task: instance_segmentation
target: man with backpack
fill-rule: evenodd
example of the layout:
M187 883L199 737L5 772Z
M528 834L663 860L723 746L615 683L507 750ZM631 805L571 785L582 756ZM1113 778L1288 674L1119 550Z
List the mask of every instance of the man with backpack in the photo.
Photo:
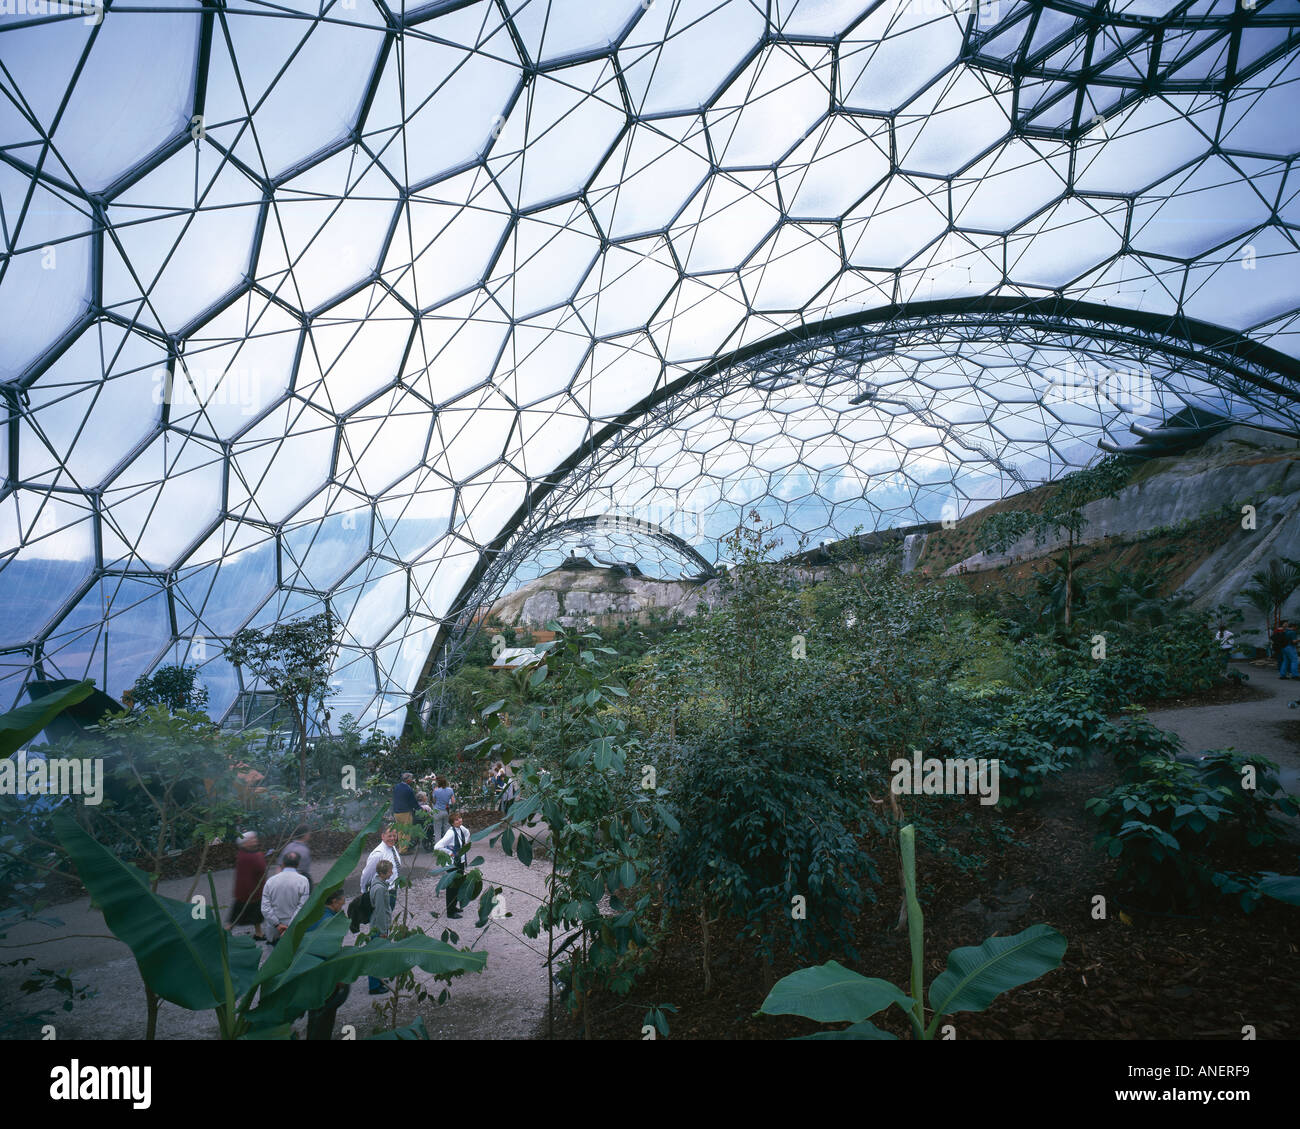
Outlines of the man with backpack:
M395 873L391 862L383 858L377 863L374 876L367 888L372 908L370 920L370 937L387 937L391 927L391 909L390 894L395 901L395 891L391 890L389 884ZM385 994L388 990L384 981L372 975L369 979L369 994L374 995Z

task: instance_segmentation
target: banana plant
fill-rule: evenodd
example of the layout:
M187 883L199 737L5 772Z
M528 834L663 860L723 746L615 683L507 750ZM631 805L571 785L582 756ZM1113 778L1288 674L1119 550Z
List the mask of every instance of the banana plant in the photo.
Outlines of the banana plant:
M1014 936L990 938L979 946L954 949L949 955L946 970L930 984L929 1002L932 1015L927 1025L923 991L923 917L916 893L914 826L908 824L899 832L911 956L910 992L886 980L864 976L833 961L791 973L777 983L760 1008L761 1014L797 1015L825 1023L851 1023L847 1028L814 1033L805 1039L847 1039L894 1040L898 1037L872 1023L869 1018L896 1004L907 1014L915 1039L932 1040L944 1016L961 1011L984 1011L1000 994L1029 982L1060 965L1067 946L1065 936L1045 925L1035 925Z
M8 757L43 730L52 720L66 709L81 702L95 690L93 680L85 680L76 684L26 704L0 715L0 757Z
M143 980L157 996L189 1011L214 1011L222 1038L285 1038L296 1018L325 1002L337 985L368 975L387 979L418 967L443 979L484 968L487 953L460 949L420 934L395 942L379 938L363 946L342 948L349 924L346 914L339 914L312 932L307 931L322 915L327 893L340 887L360 859L364 837L378 828L380 811L334 864L260 968L260 947L251 937L230 935L221 925L215 888L209 873L210 904L180 901L153 893L148 875L98 844L68 813L55 813L54 831L110 930L132 950Z

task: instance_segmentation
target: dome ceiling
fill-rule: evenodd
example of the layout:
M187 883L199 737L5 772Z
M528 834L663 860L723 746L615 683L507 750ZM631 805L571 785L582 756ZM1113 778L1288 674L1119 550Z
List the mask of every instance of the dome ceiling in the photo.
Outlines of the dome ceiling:
M0 696L8 706L31 676L96 678L114 696L158 662L197 662L219 713L242 689L220 650L233 631L332 608L345 623L331 710L395 729L445 633L504 552L566 522L622 512L672 532L710 561L736 514L755 507L788 534L820 538L956 513L1088 461L1100 440L1191 406L1275 427L1296 428L1300 340L1300 3L1283 3L876 3L835 0L454 0L406 9L369 0L82 8L28 0L0 19L0 453Z

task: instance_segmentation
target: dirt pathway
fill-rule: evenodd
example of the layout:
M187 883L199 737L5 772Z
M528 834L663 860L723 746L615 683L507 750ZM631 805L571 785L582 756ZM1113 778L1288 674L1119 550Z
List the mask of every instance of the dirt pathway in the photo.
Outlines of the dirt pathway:
M1146 715L1153 724L1178 734L1188 752L1195 752L1232 746L1240 753L1264 756L1278 764L1282 786L1295 796L1300 796L1300 707L1290 710L1287 703L1300 700L1300 681L1279 679L1275 667L1236 663L1235 667L1251 676L1248 685L1269 695L1267 699L1187 708L1152 711Z
M529 868L483 841L475 845L485 882L503 886L504 907L509 916L493 919L483 931L475 929L476 907L467 908L457 922L445 920L445 896L435 892L436 880L428 877L428 855L414 859L414 885L399 901L413 923L438 938L445 927L455 925L459 944L489 953L485 971L457 978L445 1006L434 1003L443 986L421 970L415 975L435 997L421 1005L407 998L399 1008L398 1023L407 1023L422 1013L432 1038L469 1039L533 1038L544 1022L547 1002L544 936L539 944L522 937L522 926L534 913L547 876L546 862L539 859ZM0 969L0 1011L7 1021L61 1005L62 997L51 991L24 994L19 987L33 967L73 970L75 982L95 988L97 996L9 1034L13 1037L42 1038L41 1024L52 1024L55 1038L143 1039L146 1017L144 991L129 949L110 935L100 914L83 898L51 907L45 914L62 922L54 927L31 921L11 929L0 947L0 963L23 957L34 957L34 966ZM164 1002L159 1012L158 1039L204 1039L217 1037L217 1028L211 1012L192 1013ZM336 1020L335 1038L344 1037L344 1025L355 1027L354 1038L365 1038L381 1021L374 1006L389 997L370 997L365 979L355 983ZM161 881L160 893L178 899L188 898L193 878ZM219 898L228 899L233 885L233 869L213 872ZM335 859L323 856L313 861L313 874L322 878ZM360 866L344 884L349 898L358 891ZM207 893L206 877L197 892Z

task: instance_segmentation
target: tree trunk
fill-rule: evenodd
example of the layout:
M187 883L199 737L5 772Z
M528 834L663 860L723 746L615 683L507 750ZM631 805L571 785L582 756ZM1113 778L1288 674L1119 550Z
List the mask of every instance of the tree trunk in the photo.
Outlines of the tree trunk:
M307 703L304 703L300 721L299 730L300 745L299 754L300 799L305 801L306 797L307 761Z
M707 915L707 907L702 904L699 915L702 937L702 960L704 976L704 994L709 994L712 989L712 981L710 957L710 944L709 919Z
M1068 633L1071 623L1074 533L1071 529L1067 542L1066 551L1066 586L1064 616L1064 626Z
M157 1020L161 999L146 985L147 1021L145 1039L151 1041L156 1039Z
M548 882L548 944L547 963L548 985L548 1039L554 1039L554 978L555 972L553 963L554 955L554 916L553 912L556 859L554 848L552 846L552 867Z

